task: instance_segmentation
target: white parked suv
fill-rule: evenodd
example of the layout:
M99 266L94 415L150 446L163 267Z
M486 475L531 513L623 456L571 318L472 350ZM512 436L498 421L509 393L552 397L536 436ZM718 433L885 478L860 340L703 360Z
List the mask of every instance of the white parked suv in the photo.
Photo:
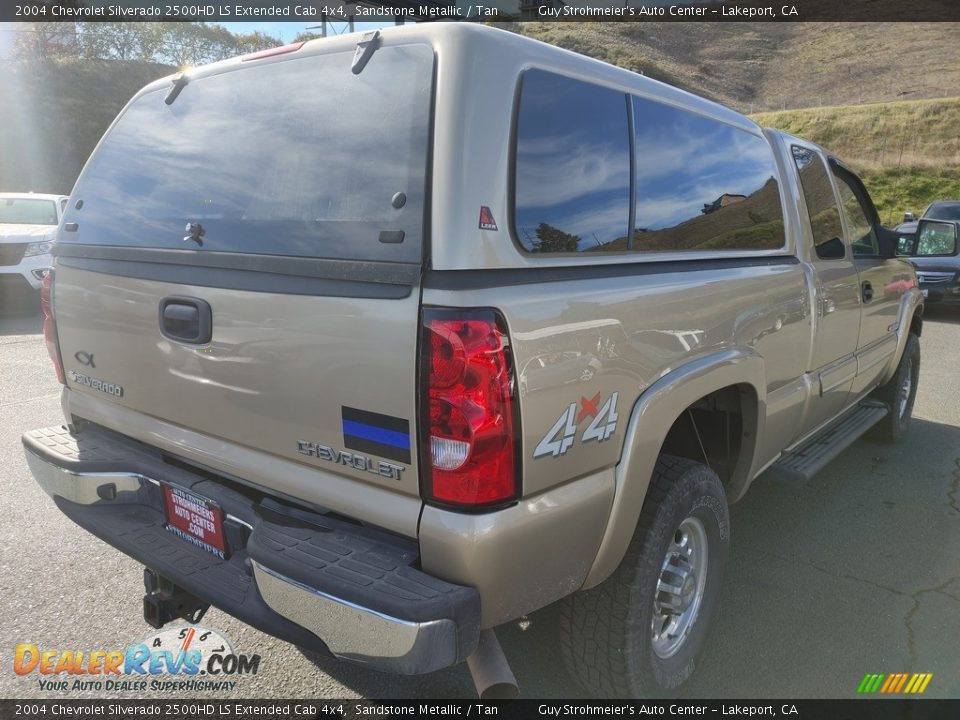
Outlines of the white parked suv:
M39 289L43 274L52 264L51 248L62 213L69 197L59 195L28 193L0 193L0 310L22 303L35 291Z

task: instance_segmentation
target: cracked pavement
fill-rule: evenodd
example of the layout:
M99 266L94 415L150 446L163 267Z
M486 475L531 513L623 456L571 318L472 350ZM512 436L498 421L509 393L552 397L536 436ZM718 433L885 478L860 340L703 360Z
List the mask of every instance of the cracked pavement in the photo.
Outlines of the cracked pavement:
M859 440L806 486L785 485L760 479L731 511L732 547L719 611L700 666L682 694L687 697L792 698L852 697L865 673L933 672L925 697L960 697L960 370L960 312L928 312L921 344L922 370L913 423L905 442L895 447ZM102 650L124 647L145 637L149 629L141 619L142 577L139 565L72 525L37 487L26 469L19 442L22 431L61 422L58 386L46 356L37 317L0 318L0 563L0 697L44 697L35 677L18 677L11 671L14 645L31 641L50 649ZM383 675L329 659L311 657L212 609L202 624L223 631L239 651L263 656L259 675L239 681L234 697L423 697L473 697L472 683L464 666L422 677L406 678ZM525 697L580 696L560 663L552 608L497 631Z

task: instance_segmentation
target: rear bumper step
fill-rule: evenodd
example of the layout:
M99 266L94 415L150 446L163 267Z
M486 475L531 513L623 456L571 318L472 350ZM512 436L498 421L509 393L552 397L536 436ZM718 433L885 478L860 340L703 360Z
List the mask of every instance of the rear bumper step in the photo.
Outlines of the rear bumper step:
M40 485L72 521L198 598L276 637L313 649L328 649L332 654L385 671L406 674L428 673L464 661L476 648L479 636L480 602L476 589L447 583L417 569L418 551L416 542L314 512L283 505L268 498L257 502L221 483L164 462L157 451L112 432L92 425L76 432L60 426L28 432L22 438L29 467ZM168 532L161 483L178 487L213 501L224 513L224 533L229 553L224 560Z

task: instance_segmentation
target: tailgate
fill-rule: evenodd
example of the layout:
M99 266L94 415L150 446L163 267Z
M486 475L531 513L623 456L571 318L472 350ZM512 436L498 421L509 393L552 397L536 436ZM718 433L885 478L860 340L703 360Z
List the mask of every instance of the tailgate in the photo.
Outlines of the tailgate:
M417 338L434 56L429 45L399 40L382 45L359 74L351 71L355 42L342 37L285 50L266 58L192 70L188 78L146 88L130 103L101 142L78 181L58 239L54 304L67 384L98 417L131 418L128 431L152 442L141 421L146 416L204 437L205 455L222 439L224 454L240 446L318 470L316 486L299 494L308 502L324 504L324 479L336 475L411 496L419 496L415 447ZM199 454L183 439L185 455ZM219 469L237 464L224 456Z
M416 340L419 292L410 287L402 298L340 297L276 294L159 282L75 269L67 257L57 265L56 306L59 340L69 389L214 437L414 495L419 494L414 443ZM170 297L199 300L210 305L213 335L208 343L190 344L163 335L160 302ZM304 499L319 503L323 495Z

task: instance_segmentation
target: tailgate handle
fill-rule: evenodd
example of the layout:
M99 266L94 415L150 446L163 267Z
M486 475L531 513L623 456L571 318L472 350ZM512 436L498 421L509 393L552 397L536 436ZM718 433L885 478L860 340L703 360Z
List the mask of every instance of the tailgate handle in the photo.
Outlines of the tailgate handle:
M168 297L161 300L159 313L160 319L160 330L164 336L175 341L199 344L204 344L210 342L212 335L212 311L208 303L199 299L184 297Z

